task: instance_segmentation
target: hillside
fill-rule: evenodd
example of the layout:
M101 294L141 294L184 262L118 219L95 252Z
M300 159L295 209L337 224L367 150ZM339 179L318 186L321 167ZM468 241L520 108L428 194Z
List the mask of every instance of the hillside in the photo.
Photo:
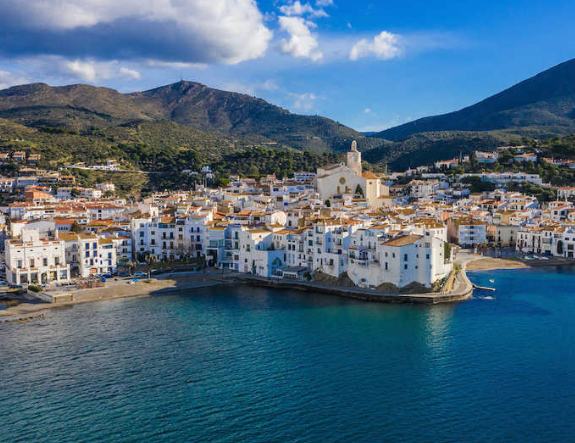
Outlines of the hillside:
M389 142L383 146L364 152L363 159L371 163L386 163L392 171L399 171L422 165L431 164L436 161L456 157L461 153L468 154L474 150L491 150L514 139L518 139L515 135L498 132L483 132L447 131L445 132L432 132L414 135L400 142Z
M102 181L113 181L121 195L139 195L153 190L172 189L190 189L200 177L181 173L185 170L199 171L202 166L210 165L220 179L233 174L252 175L276 173L280 177L298 170L314 170L320 166L339 161L339 156L332 152L320 154L275 146L271 149L261 148L270 141L261 136L236 137L205 133L171 121L147 121L104 128L93 128L79 131L58 127L28 127L0 117L0 152L12 153L16 151L41 154L40 168L55 170L81 161L89 165L102 163L111 158L116 159L124 170L134 172L110 173L75 169L71 170L81 185L89 186ZM16 176L20 165L12 163L0 164L0 176Z
M542 132L552 132L556 134L575 132L575 58L536 75L480 102L455 112L441 115L422 118L375 134L375 137L396 141L402 140L416 133L447 131L485 131L528 128L538 127Z
M85 85L75 85L55 87L40 83L17 86L0 91L0 117L26 126L64 127L78 131L94 128L110 128L147 122L159 122L167 120L207 133L240 137L256 135L285 146L317 152L339 151L347 149L351 140L357 139L360 146L378 144L354 130L327 118L294 114L260 99L243 94L218 90L193 82L182 81L147 91L128 94L122 94L112 89Z
M393 171L400 171L412 167L432 164L436 161L457 157L461 154L466 155L475 150L489 151L499 146L511 144L521 144L524 137L534 139L548 139L560 135L567 135L571 132L562 127L526 127L514 129L487 131L448 131L430 132L415 134L402 141L394 142L387 142L381 146L363 152L363 159L377 166L387 164Z

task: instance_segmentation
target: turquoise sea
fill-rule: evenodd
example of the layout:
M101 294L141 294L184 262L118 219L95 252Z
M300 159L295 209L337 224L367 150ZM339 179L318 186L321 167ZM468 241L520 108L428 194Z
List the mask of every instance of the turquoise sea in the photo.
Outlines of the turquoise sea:
M496 293L477 292L474 299L460 304L431 306L373 304L309 293L243 287L202 289L182 294L91 303L52 311L44 318L21 324L0 324L0 442L253 442L575 442L575 274L574 270L530 269L471 273L473 282L498 288Z

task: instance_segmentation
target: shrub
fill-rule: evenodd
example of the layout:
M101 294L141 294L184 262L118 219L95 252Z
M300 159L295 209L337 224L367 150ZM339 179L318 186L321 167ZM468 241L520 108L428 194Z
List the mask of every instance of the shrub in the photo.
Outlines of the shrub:
M29 285L28 288L28 290L32 291L37 293L42 291L42 287L35 285Z

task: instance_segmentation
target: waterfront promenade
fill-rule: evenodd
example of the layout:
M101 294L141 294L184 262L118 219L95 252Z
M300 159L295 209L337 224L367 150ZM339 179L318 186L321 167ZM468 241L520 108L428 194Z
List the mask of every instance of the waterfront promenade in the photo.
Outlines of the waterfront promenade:
M264 278L248 274L230 273L223 273L215 271L205 273L177 273L132 284L130 279L108 280L105 287L98 288L66 291L67 295L72 295L71 300L58 303L23 303L9 308L0 312L0 322L11 321L23 321L45 315L48 310L54 308L68 307L76 304L122 298L157 295L172 292L193 290L208 287L226 285L248 285L324 293L337 296L372 302L434 304L461 301L467 299L471 296L473 288L466 275L464 269L456 275L450 291L443 292L414 294L404 293L385 293L365 288L349 287L337 287L317 282L309 282Z
M319 282L310 282L259 277L254 275L220 271L213 269L202 272L173 273L133 284L131 278L108 279L105 287L90 289L74 289L66 291L51 291L52 294L72 294L72 300L59 303L22 303L0 311L0 322L11 321L23 321L45 315L49 309L70 306L81 303L132 297L159 295L170 292L187 291L208 287L227 285L248 285L322 293L371 302L392 303L429 304L451 303L467 300L472 296L473 286L467 276L467 271L501 269L514 269L544 266L573 266L575 262L568 260L535 261L530 262L486 257L468 252L460 251L456 261L460 268L449 287L440 292L420 293L386 293L367 288L351 287L338 287Z

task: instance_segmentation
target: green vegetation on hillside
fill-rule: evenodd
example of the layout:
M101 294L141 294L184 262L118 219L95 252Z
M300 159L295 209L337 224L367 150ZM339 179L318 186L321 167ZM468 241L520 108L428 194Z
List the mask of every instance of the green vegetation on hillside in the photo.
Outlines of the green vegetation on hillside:
M239 174L243 176L258 176L273 173L282 178L300 170L314 171L317 167L342 160L339 155L332 153L315 154L308 151L299 151L275 145L275 149L267 147L268 140L260 136L234 137L208 134L169 121L149 122L106 128L91 128L79 131L62 128L30 128L0 118L0 152L12 153L16 151L42 154L39 167L52 170L82 162L88 166L104 162L108 159L116 159L124 170L134 172L108 172L71 168L62 170L75 176L78 186L91 186L103 181L112 181L121 195L137 195L153 191L174 188L191 189L202 180L201 176L193 175L182 171L200 171L203 166L211 166L217 176L214 184L232 174ZM19 164L7 163L0 166L0 174L13 177L17 175Z
M296 115L260 99L243 94L213 89L198 83L182 81L139 93L122 94L112 89L82 85L55 87L39 83L13 87L0 92L0 117L30 127L41 127L45 130L60 133L66 129L74 133L104 130L115 130L122 127L150 129L146 124L168 121L187 129L172 129L171 134L178 137L177 133L190 128L199 132L231 137L247 138L257 141L267 139L268 143L316 152L347 149L353 139L357 139L360 147L375 147L383 142L377 139L368 140L365 136L335 121L319 116ZM161 142L155 133L146 138L147 142L157 144Z

